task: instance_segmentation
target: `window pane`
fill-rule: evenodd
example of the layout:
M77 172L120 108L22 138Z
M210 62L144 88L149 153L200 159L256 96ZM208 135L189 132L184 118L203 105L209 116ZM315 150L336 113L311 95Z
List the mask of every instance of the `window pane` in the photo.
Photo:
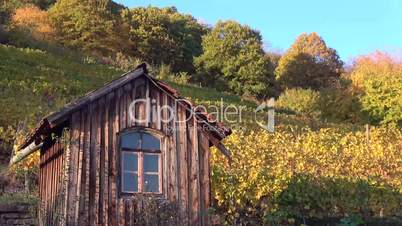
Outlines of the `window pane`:
M142 149L149 150L160 150L160 143L159 139L147 133L143 133L142 142Z
M140 147L140 133L130 133L123 135L121 138L121 146L122 148L139 149Z
M159 192L159 179L158 175L146 175L145 173L144 178L144 191L147 192Z
M138 171L138 158L136 153L129 152L125 151L123 151L122 154L123 166L123 170L126 171Z
M131 173L123 172L123 185L122 183L123 191L126 192L137 192L138 190L138 175L135 173Z
M158 172L159 156L159 155L144 154L144 158L143 165L144 172Z

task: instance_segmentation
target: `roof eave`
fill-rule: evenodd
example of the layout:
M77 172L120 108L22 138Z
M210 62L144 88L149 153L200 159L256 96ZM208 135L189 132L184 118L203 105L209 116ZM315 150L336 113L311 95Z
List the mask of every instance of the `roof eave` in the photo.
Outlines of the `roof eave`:
M18 149L19 150L23 149L30 145L30 144L35 141L37 145L40 141L42 136L50 132L52 128L53 128L67 120L69 115L89 103L99 98L105 94L118 88L126 84L139 76L143 75L152 81L161 89L171 94L175 98L181 98L179 92L165 83L148 75L147 70L144 64L140 64L135 70L125 73L120 77L112 81L107 83L102 87L88 93L84 96L73 101L64 106L60 111L52 113L43 118L39 124L27 137L23 143ZM206 112L203 112L201 117L209 127L214 130L209 132L220 141L231 134L231 130L219 123L218 125L216 122L211 123ZM198 116L200 111L195 114Z

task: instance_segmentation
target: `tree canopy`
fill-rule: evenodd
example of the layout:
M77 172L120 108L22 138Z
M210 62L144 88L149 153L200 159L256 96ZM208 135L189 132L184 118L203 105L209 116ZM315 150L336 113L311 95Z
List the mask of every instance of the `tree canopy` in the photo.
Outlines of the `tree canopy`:
M174 72L180 71L193 72L193 57L200 55L202 50L201 45L202 36L206 30L197 20L190 15L180 14L175 7L162 8L152 7L141 7L123 11L122 17L129 24L130 28L129 37L132 44L130 47L131 54L154 65L160 65L164 64L169 65Z
M198 80L205 85L209 85L213 84L217 88L230 91L240 95L246 94L261 97L273 96L273 76L269 69L269 61L264 56L262 38L259 32L246 25L242 25L234 21L219 21L208 34L203 37L202 45L203 49L203 54L195 59L195 64L197 68L198 76Z
M126 41L122 39L122 34L127 33L121 23L119 23L119 16L114 14L115 9L113 9L114 4L109 0L96 1L84 0L59 0L50 10L49 14L50 14L57 37L57 41L69 47L75 48L97 55L110 55L117 52L125 50Z
M46 10L56 2L56 0L2 0L0 3L0 25L2 24L6 24L12 16L14 10L19 8L26 7L30 7L35 6L43 10ZM29 17L29 14L25 16Z
M16 9L12 17L11 22L11 26L20 30L29 32L33 37L39 40L45 40L49 41L54 39L54 30L51 24L47 11L42 10L38 7L33 5L28 5L30 6L23 7Z
M402 60L396 58L389 54L381 52L376 52L366 56L362 56L356 59L350 72L350 78L353 84L360 93L360 98L363 109L368 113L372 122L377 123L386 123L393 122L402 125Z
M342 62L334 49L328 47L322 38L316 33L312 33L308 34L301 34L290 48L286 52L279 61L278 66L275 72L276 77L282 87L287 88L301 87L302 88L311 88L317 90L324 87L328 87L340 77L342 70L343 63Z

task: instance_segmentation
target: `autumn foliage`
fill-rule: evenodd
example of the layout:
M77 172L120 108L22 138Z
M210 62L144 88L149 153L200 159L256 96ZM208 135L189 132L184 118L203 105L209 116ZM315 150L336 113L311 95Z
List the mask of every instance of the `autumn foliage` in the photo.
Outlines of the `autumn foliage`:
M371 123L380 123L384 124L389 123L394 123L402 125L402 59L395 55L388 53L378 51L368 55L359 57L355 61L349 75L353 85L360 94L359 98L363 109L370 117Z
M220 224L233 225L291 225L298 219L344 218L355 215L366 219L374 217L402 219L402 130L402 54L392 54L379 51L359 57L345 66L335 49L331 48L318 33L301 33L284 53L271 53L266 51L261 33L250 26L233 21L220 21L213 26L204 25L191 15L181 13L175 8L139 7L129 9L110 0L63 0L15 1L7 0L0 4L0 42L8 44L0 46L0 153L8 158L21 140L23 135L16 133L17 123L28 119L28 127L32 128L37 120L87 92L101 86L126 71L143 61L152 65L149 73L168 81L185 96L206 105L219 104L222 97L226 105L247 105L244 111L244 125L233 125L241 128L223 141L232 154L230 161L213 149L212 170L213 208L220 218ZM254 118L254 110L263 100L272 96L276 97L276 131L272 134L258 128ZM39 165L39 153L35 153L11 169L28 171ZM57 52L23 40L32 40L55 45ZM370 131L363 130L365 123L372 124ZM67 56L68 50L77 51L78 55Z
M309 34L302 34L296 38L295 42L292 45L281 58L278 63L278 65L275 70L275 74L278 81L283 88L293 88L298 87L305 88L309 88L317 90L324 87L331 87L337 82L342 72L343 63L339 57L336 50L327 46L325 42L317 33L314 32Z
M378 51L376 51L371 54L359 56L354 60L349 76L355 86L359 87L363 87L365 81L369 79L387 76L402 77L402 58L398 57L398 55L390 53Z
M45 40L52 40L54 37L54 30L51 24L51 22L47 12L42 10L36 6L32 5L16 9L12 18L12 24L16 27L30 32L34 38Z
M348 132L332 128L315 131L308 129L301 133L284 130L272 134L262 130L248 132L238 131L226 139L225 144L232 154L232 159L230 163L218 151L214 152L212 160L213 195L216 200L217 211L226 217L222 220L226 222L253 222L259 225L298 218L310 218L343 217L355 214L367 217L392 216L402 216L400 205L402 201L401 188L402 183L400 159L402 147L402 131L396 128L372 128L370 134L364 131Z

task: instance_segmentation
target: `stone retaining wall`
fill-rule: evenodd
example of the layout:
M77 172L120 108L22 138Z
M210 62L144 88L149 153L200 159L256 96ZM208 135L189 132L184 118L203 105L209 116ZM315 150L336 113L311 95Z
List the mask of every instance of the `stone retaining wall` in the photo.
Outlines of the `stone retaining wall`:
M35 206L26 204L0 204L0 226L33 226L37 225L37 217L36 210Z

